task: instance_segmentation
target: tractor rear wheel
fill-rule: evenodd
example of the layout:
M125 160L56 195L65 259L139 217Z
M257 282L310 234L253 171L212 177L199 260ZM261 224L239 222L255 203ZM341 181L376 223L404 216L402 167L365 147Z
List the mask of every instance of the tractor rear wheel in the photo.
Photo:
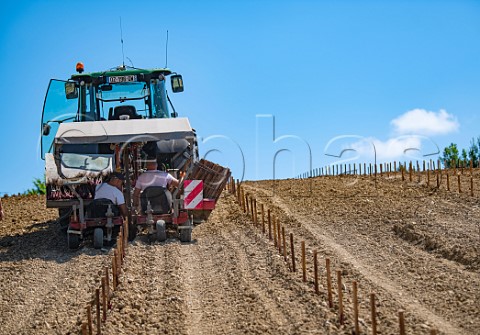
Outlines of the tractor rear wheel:
M101 228L95 228L94 233L94 248L97 249L101 249L103 246L103 229Z
M164 242L165 241L167 237L166 232L166 226L165 221L161 220L158 220L156 223L156 233L157 241L162 242Z

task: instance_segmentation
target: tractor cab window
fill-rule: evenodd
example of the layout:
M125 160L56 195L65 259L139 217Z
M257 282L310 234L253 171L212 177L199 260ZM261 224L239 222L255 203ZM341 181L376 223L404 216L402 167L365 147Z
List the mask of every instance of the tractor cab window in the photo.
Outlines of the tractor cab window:
M164 80L152 80L153 103L153 114L155 118L168 118L169 116L166 93L165 82Z
M101 112L101 117L107 120L119 119L115 116L118 109L127 109L132 112L127 113L128 118L148 118L150 115L149 98L150 100L150 90L145 82L123 82L121 83L102 85L98 87L97 99L99 100Z
M41 155L42 159L45 159L45 154L50 152L51 153L53 149L53 144L60 123L77 121L77 114L79 101L77 94L72 94L71 90L76 88L69 82L52 79L49 84L43 107L41 130Z
M88 84L80 87L79 116L80 121L95 121L99 120L96 109L95 98L94 87L90 84Z

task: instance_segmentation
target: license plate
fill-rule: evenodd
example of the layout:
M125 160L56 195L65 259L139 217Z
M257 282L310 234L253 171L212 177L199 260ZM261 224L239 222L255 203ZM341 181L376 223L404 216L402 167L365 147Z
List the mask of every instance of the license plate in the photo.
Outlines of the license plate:
M110 83L117 83L132 82L136 82L137 80L137 76L135 75L126 75L124 76L112 76L108 77L109 84Z

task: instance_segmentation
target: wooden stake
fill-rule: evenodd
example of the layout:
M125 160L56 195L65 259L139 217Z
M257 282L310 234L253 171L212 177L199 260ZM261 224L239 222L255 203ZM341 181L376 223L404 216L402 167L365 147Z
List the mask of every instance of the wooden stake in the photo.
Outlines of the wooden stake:
M428 168L427 173L427 187L431 186L430 185L430 171Z
M337 282L338 292L339 308L338 315L340 324L343 325L344 321L343 308L343 289L342 284L341 271L339 270L337 270Z
M473 198L474 194L473 181L473 175L470 179L470 190L471 190L470 194Z
M82 323L82 325L81 329L82 335L87 335L88 330L87 329L88 326L87 323Z
M107 304L111 303L110 302L110 295L109 280L110 282L109 276L109 272L108 267L105 267L105 272L106 284L106 288Z
M314 250L313 254L314 262L314 285L315 293L318 294L319 294L319 290L318 275L318 263L317 254L317 250Z
M273 222L273 234L274 242L274 246L277 247L277 233L276 218L274 215L272 220Z
M377 335L377 331L376 314L375 295L374 293L371 293L370 298L371 313L372 323L372 333L373 335Z
M412 178L412 163L410 160L409 169L409 180L411 183L413 179Z
M272 240L272 236L271 221L271 213L269 208L267 213L268 219L268 230L269 240Z
M246 193L245 198L246 210L246 214L248 215L250 211L249 206L249 195L247 194Z
M285 229L283 225L282 228L282 234L283 248L283 252L284 260L285 262L287 261L287 257L286 240Z
M400 310L402 311L397 312L399 313L399 323L400 335L405 335L405 324L404 315L404 311Z
M102 304L103 318L103 322L107 321L106 320L107 314L107 308L108 308L107 304L107 300L106 283L106 278L104 277L102 277L101 282L102 280L101 286L102 284Z
M458 183L458 192L461 193L462 193L461 186L461 179L460 175L461 174L457 175Z
M405 167L401 167L402 179L402 181L405 181L405 173L404 175L405 171Z
M331 279L330 264L330 260L328 257L326 260L326 267L327 285L328 299L329 307L332 308L333 306L332 287Z
M305 241L303 241L301 242L302 260L302 264L303 278L303 282L305 282L307 281L306 272L306 254L305 245Z
M93 335L93 327L92 320L91 307L89 303L86 308L87 317L88 331L89 335Z
M436 175L437 185L437 189L441 188L440 187L440 180L438 172Z
M380 176L383 177L383 165L381 162L380 167Z
M450 184L448 171L446 175L447 181L447 191L450 191Z
M359 319L358 302L358 299L357 282L355 281L354 280L352 284L353 288L353 301L354 315L355 335L359 335L360 334Z
M265 216L264 209L264 205L262 202L261 206L261 210L262 226L262 233L265 234Z
M118 282L117 281L117 269L116 254L116 250L114 250L114 255L112 258L112 278L113 290L115 291L117 287Z
M95 294L96 312L96 316L97 334L100 335L101 333L101 326L100 301L100 291L98 288L95 290Z
M294 245L293 241L294 241L293 237L293 233L290 233L290 245L291 249L292 265L292 271L295 272L296 272L295 259Z
M254 199L253 196L250 200L251 215L252 223L255 224L254 206Z
M278 219L277 220L277 229L278 237L277 235L278 246L278 250L279 254L282 254L282 250L281 233L281 226Z

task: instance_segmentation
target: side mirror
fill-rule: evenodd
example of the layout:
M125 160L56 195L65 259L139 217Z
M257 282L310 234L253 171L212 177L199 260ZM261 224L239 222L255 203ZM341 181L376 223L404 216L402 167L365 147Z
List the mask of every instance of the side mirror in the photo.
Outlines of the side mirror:
M184 90L183 84L183 80L181 75L176 74L171 76L171 84L172 90L174 93L183 92Z
M65 85L65 91L66 99L74 99L78 98L78 90L74 82L66 82Z
M42 128L42 133L44 136L48 136L50 134L51 126L47 123L43 123Z
M174 118L178 117L178 113L177 112L173 112L169 115L173 118Z

